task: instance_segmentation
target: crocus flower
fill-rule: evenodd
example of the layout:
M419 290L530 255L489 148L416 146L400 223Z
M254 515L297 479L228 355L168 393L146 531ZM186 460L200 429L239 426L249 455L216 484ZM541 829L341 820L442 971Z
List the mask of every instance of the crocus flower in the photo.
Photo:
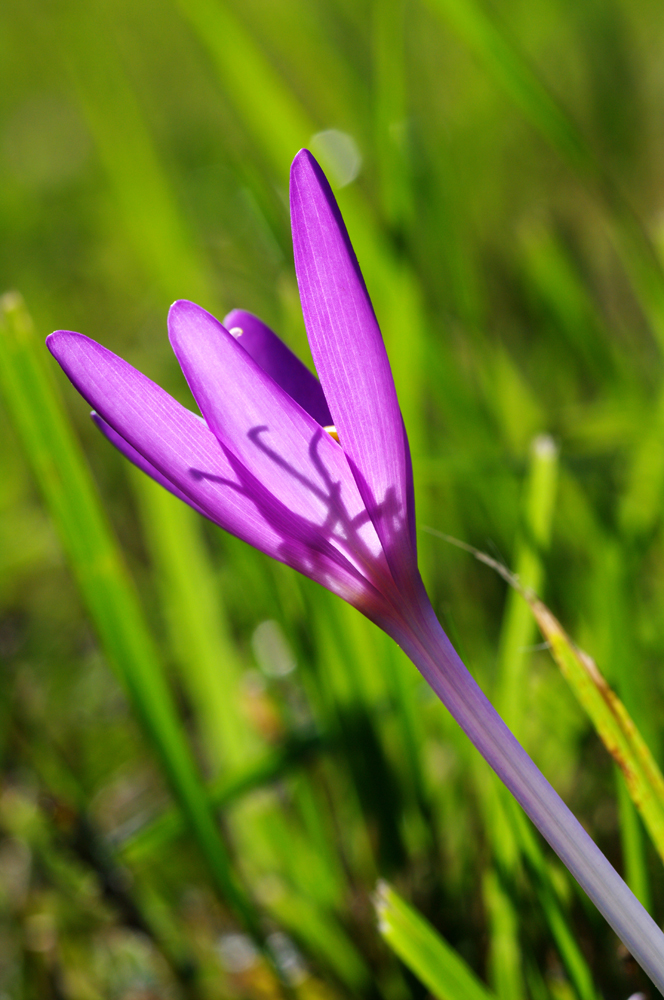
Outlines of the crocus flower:
M48 338L48 346L78 390L94 408L93 418L101 430L132 462L210 520L264 552L300 571L347 600L397 641L659 988L664 988L664 936L503 723L450 644L429 603L417 568L413 484L408 442L381 333L339 209L321 168L305 149L296 156L291 173L291 210L295 263L307 333L320 383L260 319L237 309L221 323L202 308L183 300L171 306L168 323L171 344L203 417L194 414L126 362L82 334L59 330Z

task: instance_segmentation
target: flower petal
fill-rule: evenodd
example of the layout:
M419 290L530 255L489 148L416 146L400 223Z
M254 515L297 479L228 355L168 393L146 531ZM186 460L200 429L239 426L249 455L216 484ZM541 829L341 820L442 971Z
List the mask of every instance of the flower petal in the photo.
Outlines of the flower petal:
M269 375L322 426L327 426L333 423L321 385L314 375L274 332L256 316L244 310L235 309L224 318L223 326L236 337L239 343L257 363Z
M308 150L298 152L291 169L291 216L296 270L305 321L313 358L341 443L395 575L404 582L413 573L415 559L414 503L409 449L389 362L375 314L356 258L332 191L319 165Z
M205 420L225 450L255 483L293 516L293 537L297 539L296 520L310 545L317 544L321 551L337 551L368 575L383 564L381 546L369 519L340 445L265 372L211 314L192 303L180 300L170 308L169 333L173 348Z
M321 541L319 530L295 514L270 494L268 490L224 448L202 419L181 405L162 389L123 360L85 336L67 331L58 331L47 338L47 346L77 389L111 428L152 467L171 484L202 513L226 530L280 561L285 562L324 585L363 610L376 621L385 617L383 598L351 563L332 546Z
M314 579L346 600L364 608L365 612L382 626L389 620L379 595L370 588L353 567L344 567L336 559L332 561L324 554L313 551L305 544L289 540L280 544L278 551L267 553ZM206 510L199 506L150 463L93 410L91 416L96 426L121 453L140 469L179 499L186 503L203 516L218 523ZM276 520L273 510L266 520ZM269 510L271 505L269 496L266 505Z
M134 448L97 413L93 410L90 417L103 435L132 463L179 499L186 503L203 516L209 518L208 514L166 477L139 452Z
M180 404L161 388L126 362L89 338L69 331L58 331L47 337L47 346L77 389L110 427L152 467L209 518L230 532L277 558L284 538L264 520L214 435L200 418Z

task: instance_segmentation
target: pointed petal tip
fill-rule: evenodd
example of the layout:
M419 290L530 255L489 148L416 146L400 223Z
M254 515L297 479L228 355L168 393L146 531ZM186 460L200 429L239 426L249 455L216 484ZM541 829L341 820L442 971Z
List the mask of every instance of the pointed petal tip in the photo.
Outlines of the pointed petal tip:
M190 316L209 317L213 319L215 323L219 322L214 315L202 306L190 300L184 299L174 301L169 310L168 320L177 319L182 316Z
M55 359L60 363L67 347L72 345L76 341L89 341L92 339L74 331L64 330L55 330L45 338L45 343L47 348Z
M196 334L213 328L218 331L224 331L224 327L220 324L218 319L205 309L192 301L182 299L174 302L169 311L167 323L169 340L173 349L178 357L178 345L185 339L196 338Z
M171 305L168 314L168 320L170 321L171 317L175 318L178 315L184 312L188 312L192 307L196 309L200 308L189 300L183 299L177 299Z
M291 170L293 170L302 166L307 162L316 162L314 157L310 150L303 146L297 153L292 161Z
M325 242L340 237L346 248L342 255L350 260L363 288L364 284L341 213L329 182L319 163L308 149L302 149L294 159L291 170L289 195L296 270L299 285L301 286L300 268L310 262L314 243L319 251ZM302 297L302 286L299 291Z
M322 167L310 150L303 148L298 153L292 163L290 175L291 211L293 211L292 197L296 191L309 192L304 196L308 199L322 196L328 203L330 208L338 223L345 229L330 183Z
M45 342L49 349L55 346L62 337L70 334L70 331L62 330L56 330L51 333L46 337Z
M306 148L302 148L296 155L293 160L290 173L292 184L297 184L298 181L313 175L320 183L321 181L326 185L328 184L327 179L320 165L310 150Z

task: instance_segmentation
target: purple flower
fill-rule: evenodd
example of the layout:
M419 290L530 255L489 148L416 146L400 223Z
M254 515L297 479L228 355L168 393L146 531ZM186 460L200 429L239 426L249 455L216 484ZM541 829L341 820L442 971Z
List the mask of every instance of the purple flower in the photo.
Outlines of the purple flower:
M80 392L94 408L93 419L106 436L136 465L218 525L339 594L389 631L404 623L404 596L408 594L410 618L422 595L416 561L412 475L407 440L387 355L367 291L332 193L314 158L304 150L293 164L292 205L296 263L313 356L325 388L273 332L255 316L237 309L221 324L205 310L187 301L175 302L168 318L170 341L204 419L198 417L117 356L81 334L58 330L47 339L49 348ZM317 225L311 225L314 206Z
M117 356L83 335L60 330L48 337L48 347L80 392L94 408L93 418L105 435L135 464L206 517L262 551L302 572L347 600L392 636L408 655L655 982L664 987L664 937L500 719L449 643L428 601L417 567L412 471L407 438L382 337L351 243L328 182L311 154L302 149L291 166L291 208L295 262L307 332L320 383L266 325L250 314L236 309L222 323L191 302L176 302L169 312L169 339L203 417L194 414Z

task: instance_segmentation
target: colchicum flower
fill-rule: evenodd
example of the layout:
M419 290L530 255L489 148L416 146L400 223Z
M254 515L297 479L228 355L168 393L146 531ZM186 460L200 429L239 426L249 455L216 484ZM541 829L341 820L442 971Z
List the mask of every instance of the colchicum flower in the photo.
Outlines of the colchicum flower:
M436 619L417 568L413 484L408 442L382 337L349 237L327 180L311 154L304 149L295 157L291 174L291 211L295 262L303 312L319 382L266 325L248 312L235 310L221 323L199 306L183 300L172 305L168 321L170 341L203 417L190 412L144 375L94 341L78 333L59 331L47 338L49 349L92 408L94 421L112 443L136 465L211 521L338 594L388 633L400 645L659 988L664 988L664 936L506 727L459 658Z

